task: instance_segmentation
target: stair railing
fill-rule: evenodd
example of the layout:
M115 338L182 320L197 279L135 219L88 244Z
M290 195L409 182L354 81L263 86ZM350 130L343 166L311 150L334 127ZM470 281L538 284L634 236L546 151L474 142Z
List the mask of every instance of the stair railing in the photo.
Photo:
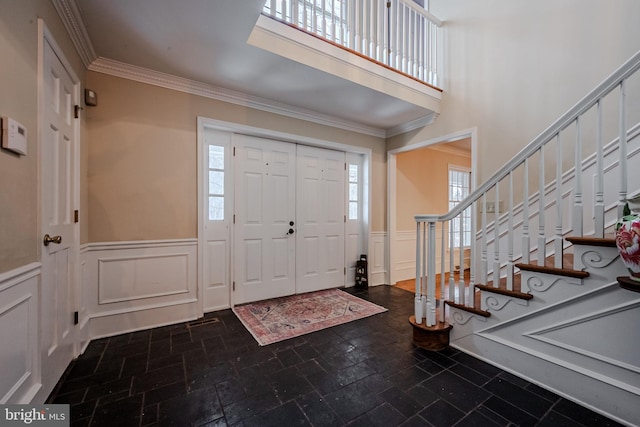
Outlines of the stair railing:
M266 0L262 14L282 21L323 38L404 73L416 79L437 87L441 81L442 51L442 21L411 0Z
M640 108L640 78L630 79L640 68L640 52L638 52L525 147L478 188L445 215L416 215L416 277L415 312L416 322L431 326L445 321L445 304L466 307L469 311L480 310L476 302L476 283L514 291L513 275L517 263L544 265L548 255L553 261L553 268L563 268L564 236L568 233L581 238L586 227L594 237L604 237L606 228L611 226L622 213L627 196L629 178L628 161L627 142L640 136L640 125L628 130L626 122L629 115L637 115ZM464 283L465 248L457 248L459 260L454 259L454 234L459 233L457 241L464 242L463 227L458 226L466 209L471 209L471 227L476 233L468 249L470 260L468 285ZM594 150L592 155L583 158L584 146ZM605 179L614 186L616 191L605 191ZM454 273L457 260L460 270L457 280ZM436 284L436 272L449 273L440 275L440 283ZM537 191L532 194L529 186L537 184ZM605 146L605 135L613 139ZM632 190L640 190L639 180ZM628 96L628 86L633 97Z

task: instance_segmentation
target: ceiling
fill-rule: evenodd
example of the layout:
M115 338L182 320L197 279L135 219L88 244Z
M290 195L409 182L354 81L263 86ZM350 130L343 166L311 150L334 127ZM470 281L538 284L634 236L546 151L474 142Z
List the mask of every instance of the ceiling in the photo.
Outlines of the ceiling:
M340 122L353 123L373 134L388 136L390 130L430 116L432 112L427 109L285 58L247 44L247 40L261 12L264 0L75 0L79 19L86 30L87 42L96 56L89 60L108 59L246 95L279 106L279 110L302 112L308 117L336 118Z

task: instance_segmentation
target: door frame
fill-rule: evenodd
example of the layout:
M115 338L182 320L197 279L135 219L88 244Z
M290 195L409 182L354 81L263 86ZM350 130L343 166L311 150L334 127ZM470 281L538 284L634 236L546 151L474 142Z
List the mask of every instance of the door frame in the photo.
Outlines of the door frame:
M386 258L385 262L388 267L388 272L389 284L393 286L397 281L395 275L394 260L394 256L397 251L396 242L398 230L397 229L397 201L395 188L397 184L397 172L396 155L402 153L419 149L434 145L453 142L467 138L471 138L471 192L475 189L476 185L477 169L477 128L474 127L439 137L411 144L398 148L387 151L387 225L388 235L386 247ZM473 223L471 228L475 230ZM421 214L429 214L425 212Z
M204 131L206 127L217 130L276 140L286 142L336 150L348 153L363 155L363 163L362 168L364 202L367 207L363 209L362 246L370 255L371 251L370 247L372 198L372 169L371 165L372 149L299 135L291 133L278 131L198 116L197 121L197 151L198 237L198 269L197 273L198 293L198 311L201 316L204 312L204 247L205 243L204 222L204 215L206 211L205 198L206 189L204 184L205 180L204 159ZM229 276L230 285L234 281L232 256L230 256ZM232 287L229 285L229 308L235 305ZM233 255L234 230L231 226L230 245L230 254ZM228 176L234 176L233 161Z
M42 199L43 193L42 182L44 123L45 106L44 58L45 44L49 44L68 74L74 84L73 105L80 105L81 82L67 57L42 18L38 18L37 94L37 126L36 141L38 154L37 163L37 201L38 205L37 214L38 258L42 261L43 252L42 243L39 239L43 235L42 218ZM71 251L70 294L71 304L76 310L83 305L79 300L80 276L80 222L75 222L73 228L73 241ZM74 120L72 125L75 144L72 156L74 164L72 169L73 193L72 203L75 209L80 209L80 162L81 128L80 120ZM72 330L72 346L73 358L80 354L80 340L78 324ZM34 401L45 399L54 387L55 384L42 384L40 389L34 398ZM38 374L41 380L44 368L43 359L42 337L40 335L38 339L39 370ZM39 324L50 320L42 318L42 310L40 309L38 314ZM41 275L47 274L45 270L41 270ZM45 301L40 301L41 308Z

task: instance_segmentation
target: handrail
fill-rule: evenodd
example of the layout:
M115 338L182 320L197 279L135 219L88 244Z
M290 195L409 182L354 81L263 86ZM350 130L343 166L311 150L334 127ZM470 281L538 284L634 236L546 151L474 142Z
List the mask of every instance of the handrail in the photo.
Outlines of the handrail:
M640 69L640 50L601 83L534 139L493 175L446 214L438 215L425 214L414 216L415 220L421 222L434 222L447 221L453 219L469 207L485 193L505 177L514 169L530 157L557 134L566 128L580 116L591 108L605 95L611 91L624 80Z
M421 7L417 4L411 0L405 1L407 0L398 0L406 6L412 9L426 18L440 28L443 24L443 21L438 18L432 14L427 10L425 8Z

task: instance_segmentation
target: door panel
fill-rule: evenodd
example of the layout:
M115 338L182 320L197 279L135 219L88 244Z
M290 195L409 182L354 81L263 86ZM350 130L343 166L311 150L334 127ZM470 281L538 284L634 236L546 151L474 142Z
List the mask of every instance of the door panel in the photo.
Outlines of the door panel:
M297 244L300 248L296 260L296 285L297 293L307 292L343 286L345 278L344 273L345 262L344 257L345 211L345 153L336 151L298 145L297 177L298 189L296 197L297 208Z
M237 304L295 294L295 237L289 234L290 221L295 221L295 145L282 142L247 136L234 135L235 154L234 181L237 186L235 190L235 234L234 275L235 287L234 302Z

